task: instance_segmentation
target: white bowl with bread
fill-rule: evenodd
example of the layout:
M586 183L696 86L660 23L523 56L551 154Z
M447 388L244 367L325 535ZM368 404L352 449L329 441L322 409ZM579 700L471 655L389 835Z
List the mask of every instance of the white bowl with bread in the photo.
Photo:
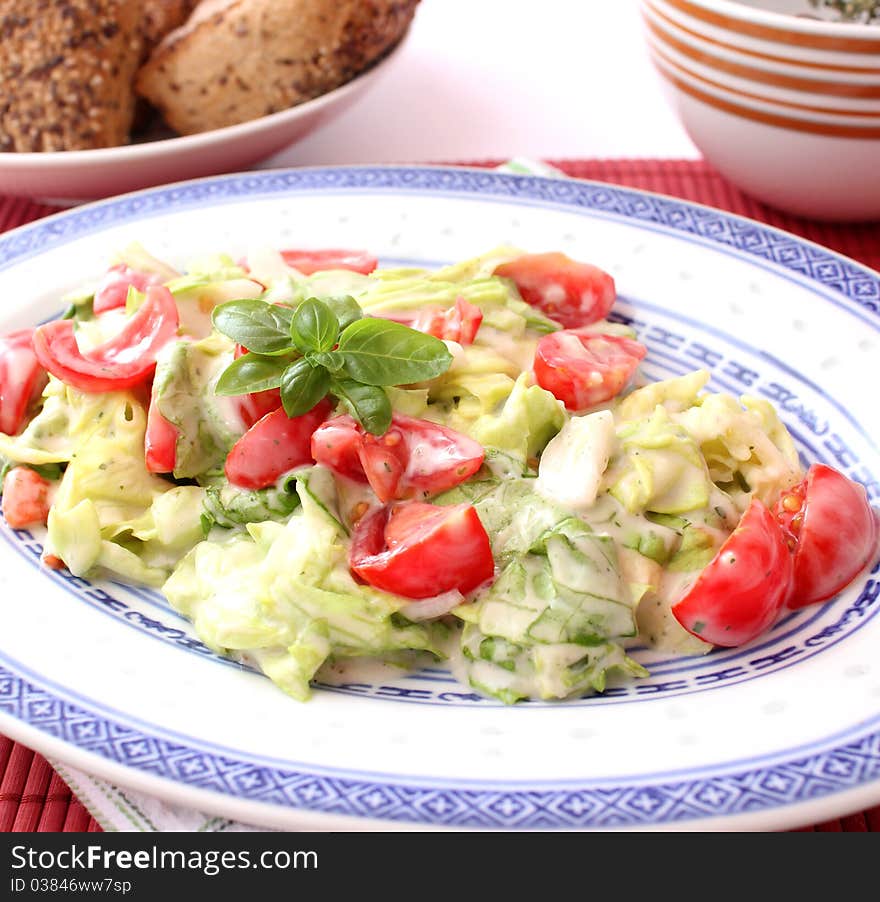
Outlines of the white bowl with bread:
M0 78L5 96L0 99L0 193L66 202L94 199L173 181L245 169L285 148L346 110L391 66L402 47L419 0L135 0L66 0L43 10L39 0L0 0L3 52L0 56Z

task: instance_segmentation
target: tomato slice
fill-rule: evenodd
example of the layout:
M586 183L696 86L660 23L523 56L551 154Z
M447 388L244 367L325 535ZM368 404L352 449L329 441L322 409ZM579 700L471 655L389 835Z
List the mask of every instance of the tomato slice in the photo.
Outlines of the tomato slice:
M827 600L845 588L876 554L878 545L878 529L877 516L869 503L865 488L838 471L823 464L813 464L800 484L781 495L775 509L776 517L795 542L793 590L788 601L789 608L797 608Z
M34 333L33 344L38 361L52 374L67 384L82 391L93 393L121 390L138 385L148 379L154 370L157 353L176 336L179 323L178 311L171 293L161 285L148 288L146 299L140 308L129 320L120 333L102 345L87 352L81 352L76 341L73 322L69 320L57 320L37 328Z
M489 538L472 505L437 506L421 502L404 502L377 509L359 521L353 533L350 554L350 565L353 572L370 585L388 592L414 599L431 597L456 589L465 595L493 577L494 565Z
M591 324L605 318L616 300L616 290L613 278L603 270L591 264L578 262L559 252L524 255L495 268L494 275L512 279L524 300L567 328L574 328Z
M37 358L33 348L33 329L21 329L0 337L0 432L10 435L16 435L26 423L30 408L40 395L47 382L47 377Z
M9 526L15 529L19 529L46 523L49 511L49 503L48 496L50 483L29 467L17 466L8 471L3 482L2 505L4 515Z
M337 474L364 483L368 481L360 457L360 450L363 445L364 432L352 416L342 415L328 420L317 429L311 438L311 453L316 462L325 466Z
M564 330L543 336L537 346L533 367L536 380L541 387L549 391L570 410L582 410L612 399L620 393L630 380L647 351L644 345L635 340L624 337L568 330Z
M458 296L454 306L448 309L436 308L426 308L419 312L411 324L412 328L442 339L455 341L463 345L472 344L483 319L482 309L468 302L464 297Z
M378 264L377 258L361 250L339 249L328 249L313 250L301 249L281 249L281 255L285 263L306 275L323 270L334 269L346 269L367 275L374 271Z
M178 429L161 414L158 408L155 390L153 390L148 408L147 425L145 435L145 461L147 469L154 473L172 473L176 466L176 448L179 435Z
M316 430L312 440L312 453L316 461L341 475L368 483L382 502L412 498L427 498L454 487L473 475L482 465L485 453L482 446L467 436L429 421L394 413L390 427L382 437L366 433L352 417L345 415L333 418Z
M108 310L125 306L129 287L133 287L142 292L146 292L149 286L162 284L162 278L154 273L147 273L131 269L123 262L112 267L107 271L96 289L93 301L93 313L99 314Z
M753 499L737 527L704 570L688 593L671 608L673 615L684 628L702 640L718 646L731 647L745 644L764 632L775 622L789 595L793 576L793 559L784 530L766 506L759 499Z
M297 467L312 463L311 441L314 431L326 419L332 408L326 398L307 413L290 419L282 407L264 416L249 429L233 446L226 459L225 472L228 479L232 484L249 489L261 489L275 483L281 475Z

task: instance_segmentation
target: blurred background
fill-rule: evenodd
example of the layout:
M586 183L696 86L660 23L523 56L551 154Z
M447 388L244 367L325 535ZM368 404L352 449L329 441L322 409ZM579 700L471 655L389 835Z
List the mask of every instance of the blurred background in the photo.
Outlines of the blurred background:
M349 112L260 165L264 166L347 163L456 161L524 155L539 158L588 157L664 157L695 158L700 156L664 95L646 48L638 0L543 0L539 3L512 3L507 0L421 0L405 47L378 83Z

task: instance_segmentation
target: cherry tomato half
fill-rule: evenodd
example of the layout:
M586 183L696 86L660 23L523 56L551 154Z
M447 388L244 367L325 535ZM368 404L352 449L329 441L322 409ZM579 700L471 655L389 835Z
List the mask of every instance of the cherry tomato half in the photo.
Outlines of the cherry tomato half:
M559 252L524 255L495 268L494 275L512 279L524 300L567 328L586 326L605 318L612 307L616 297L615 283L610 275L594 265L576 261Z
M274 484L281 475L297 467L312 464L311 443L312 435L317 427L324 421L332 409L326 398L307 413L290 419L281 407L261 418L237 441L227 456L225 472L230 484L249 489L261 489Z
M404 502L377 509L359 521L353 533L349 565L359 577L374 587L409 598L427 598L455 589L466 594L493 577L494 565L489 538L473 506L464 504L443 507L420 502Z
M878 538L877 518L868 501L865 488L831 467L821 464L813 464L800 484L781 495L775 511L778 520L795 540L793 589L788 602L789 607L798 608L830 598L847 586L877 552Z
M108 310L125 306L130 286L144 293L150 285L158 285L162 283L162 278L154 273L147 273L131 269L125 264L117 264L107 271L96 289L93 301L93 313L99 314Z
M753 499L736 529L727 539L684 598L672 606L672 614L684 628L697 637L712 644L727 647L744 645L772 626L786 602L792 584L793 558L784 531L768 508L759 499Z
M4 515L10 527L17 529L46 523L49 511L48 495L50 483L32 469L21 465L8 470L3 482L2 506Z
M472 344L475 338L483 318L482 310L469 302L463 297L459 295L454 306L448 309L434 308L426 308L419 312L410 325L415 329L442 339L454 341L464 345Z
M123 390L143 383L153 373L158 352L176 336L179 323L178 311L171 293L163 286L148 287L146 300L118 334L102 345L84 353L77 346L73 322L69 320L55 320L34 330L33 345L37 359L46 370L67 384L82 391L92 393Z
M345 269L367 275L377 268L378 262L376 257L361 250L339 249L328 249L313 250L301 249L285 249L280 252L285 263L306 275L323 270L334 269Z
M177 428L162 415L159 410L154 386L149 403L145 436L145 461L148 471L155 473L172 473L176 466L176 449L179 432Z
M411 498L425 499L458 485L476 472L482 464L485 452L482 446L467 436L429 421L394 413L391 425L383 436L374 436L364 431L352 417L345 415L333 418L316 430L312 438L312 453L316 461L341 475L369 483L381 502Z
M40 395L47 382L47 377L35 354L32 341L34 329L21 329L0 337L0 432L10 435L16 435L27 422L29 409Z
M575 330L565 330L546 335L538 342L533 367L536 380L541 387L549 391L570 410L581 410L612 399L622 391L647 353L647 349L637 341L624 337L582 332Z

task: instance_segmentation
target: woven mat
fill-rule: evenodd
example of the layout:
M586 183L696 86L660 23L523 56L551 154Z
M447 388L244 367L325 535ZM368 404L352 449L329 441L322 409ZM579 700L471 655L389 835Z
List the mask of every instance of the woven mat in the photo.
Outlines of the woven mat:
M840 225L813 222L779 213L743 195L703 162L670 160L548 160L571 177L603 181L671 195L744 215L787 230L849 256L880 271L880 224ZM0 832L96 832L102 829L43 757L18 743L0 735ZM55 209L24 199L0 197L0 232L47 215ZM880 832L880 810L879 806L864 812L803 828L806 832ZM468 165L492 166L501 161L476 161Z

